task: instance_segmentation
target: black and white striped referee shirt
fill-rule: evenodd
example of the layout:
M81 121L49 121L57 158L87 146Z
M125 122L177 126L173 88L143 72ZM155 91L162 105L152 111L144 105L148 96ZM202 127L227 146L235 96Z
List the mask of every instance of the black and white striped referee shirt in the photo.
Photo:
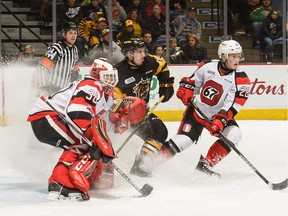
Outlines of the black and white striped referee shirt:
M77 46L73 45L72 47L67 46L63 41L58 41L60 42L54 43L48 47L47 51L44 56L40 63L39 69L37 75L38 73L38 83L41 88L46 88L53 89L53 91L57 91L69 85L71 81L71 77L72 73L79 70L78 61L79 59Z

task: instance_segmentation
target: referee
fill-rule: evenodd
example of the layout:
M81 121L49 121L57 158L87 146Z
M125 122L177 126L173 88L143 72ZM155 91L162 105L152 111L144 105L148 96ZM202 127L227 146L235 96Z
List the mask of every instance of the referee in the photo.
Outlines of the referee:
M44 56L40 61L37 71L36 81L37 95L42 95L46 96L50 95L63 88L67 86L72 82L78 79L79 73L79 67L78 62L79 58L78 54L78 50L75 44L77 38L78 30L76 24L72 22L68 22L63 25L62 34L62 40L49 46Z

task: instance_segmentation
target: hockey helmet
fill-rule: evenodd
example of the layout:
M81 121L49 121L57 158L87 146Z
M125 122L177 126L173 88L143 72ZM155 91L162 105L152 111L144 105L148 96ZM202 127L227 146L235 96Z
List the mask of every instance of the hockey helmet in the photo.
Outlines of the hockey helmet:
M243 53L241 45L236 41L234 40L228 40L221 42L218 48L218 55L221 60L223 56L227 59L229 54L235 54L239 53L241 55L240 60L241 61L245 60L244 59L244 53Z
M109 63L107 59L103 58L98 58L100 59L95 59L92 65L92 67L90 71L90 76L100 81L104 86L115 87L118 82L118 72L115 68L114 70L112 64Z
M132 52L137 49L146 48L145 43L144 45L144 41L137 37L135 37L124 41L122 44L121 49L122 49L122 53L123 53L125 57L128 52Z

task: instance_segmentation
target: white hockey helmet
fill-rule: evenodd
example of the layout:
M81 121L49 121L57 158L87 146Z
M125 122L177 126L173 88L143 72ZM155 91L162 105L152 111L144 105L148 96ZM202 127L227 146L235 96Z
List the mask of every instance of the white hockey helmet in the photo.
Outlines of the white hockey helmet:
M111 87L115 87L118 82L118 73L117 69L114 69L112 65L107 60L103 58L98 58L100 59L95 59L92 65L90 72L90 76L100 81L103 85Z
M241 45L236 41L234 40L227 40L222 42L221 42L218 48L218 53L219 59L222 59L223 55L227 60L229 54L235 54L239 53L241 55L240 60L241 61L245 60L244 59L244 53L243 53Z

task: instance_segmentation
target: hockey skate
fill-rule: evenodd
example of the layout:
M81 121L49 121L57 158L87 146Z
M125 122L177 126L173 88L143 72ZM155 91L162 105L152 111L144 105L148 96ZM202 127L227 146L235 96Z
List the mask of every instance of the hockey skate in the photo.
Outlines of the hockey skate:
M130 174L136 175L140 177L150 177L153 175L149 172L144 170L144 167L141 155L136 155L134 163L130 171Z
M49 193L47 197L47 199L52 200L63 200L80 201L89 200L89 196L86 194L85 194L79 190L74 188L68 188L56 182L51 182L50 184L49 182L48 189Z
M220 178L222 176L219 173L212 171L212 168L208 161L201 156L201 157L196 167L196 171L197 170L206 174L210 176L216 176Z

